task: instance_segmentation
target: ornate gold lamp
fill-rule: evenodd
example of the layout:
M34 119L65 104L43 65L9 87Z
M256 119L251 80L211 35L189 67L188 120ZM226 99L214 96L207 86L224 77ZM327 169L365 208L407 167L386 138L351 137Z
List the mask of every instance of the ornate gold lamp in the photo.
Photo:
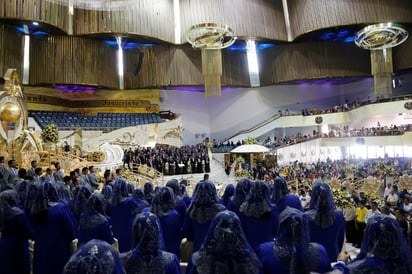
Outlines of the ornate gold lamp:
M370 50L372 74L374 77L374 86L375 94L378 95L392 94L392 74L393 70L392 55L392 48L401 44L408 38L408 33L401 25L393 23L382 23L380 24L370 25L360 30L356 35L355 40L355 44L364 49Z
M188 31L187 41L196 49L201 49L202 63L202 73L204 78L205 92L205 96L221 96L221 83L220 78L222 74L222 66L221 49L228 47L235 42L236 38L232 29L225 25L210 23L202 23L191 27Z

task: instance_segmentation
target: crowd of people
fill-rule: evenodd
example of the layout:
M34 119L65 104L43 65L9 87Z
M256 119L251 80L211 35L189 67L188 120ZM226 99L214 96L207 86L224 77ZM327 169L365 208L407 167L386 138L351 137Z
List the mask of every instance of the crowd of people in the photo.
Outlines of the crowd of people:
M145 148L139 147L126 149L124 152L124 160L123 158L124 167L131 170L137 167L133 165L146 165L151 168L153 168L165 175L192 174L193 173L206 173L210 172L210 160L205 145L199 144L192 146L184 146L179 148L173 147L169 147L157 146L153 148Z
M318 137L329 138L356 137L381 136L402 135L404 132L412 130L412 124L398 125L382 125L378 122L376 127L349 128L346 124L338 127L333 127L327 132L322 134L318 131L314 130L311 132L302 133L300 132L294 135L282 136L274 136L272 139L269 135L265 140L257 140L258 143L269 148L276 148L295 144L311 140ZM228 152L237 147L245 144L244 140L235 142L229 141L225 143L218 143L214 140L213 151L216 152Z
M330 187L324 183L315 183L311 189L306 188L308 195L297 195L297 190L287 184L285 178L278 176L262 181L240 180L236 185L227 184L223 195L219 197L214 184L206 174L203 180L197 183L191 196L186 192L187 181L172 179L163 186L155 186L150 182L145 183L143 188L134 188L133 182L127 182L119 168L115 173L105 172L103 184L94 183L94 167L71 171L70 175L62 174L57 162L54 170L41 174L33 160L32 167L36 177L30 176L32 170L18 169L14 161L9 159L8 168L4 166L4 158L0 158L1 187L0 200L0 273L14 273L42 273L182 273L180 262L187 261L186 273L326 273L334 270L343 273L371 273L377 269L384 273L412 273L412 258L400 221L382 213L374 213L363 226L357 221L358 229L364 231L359 254L351 263L347 254L343 252L346 224L345 213L336 208ZM357 208L355 214L357 220L367 214ZM33 254L30 260L29 244L32 240L34 244ZM387 202L393 201L390 190L387 196ZM331 262L336 262L332 269Z
M276 166L267 169L262 163L255 163L252 165L247 161L243 164L241 164L242 168L247 170L253 180L263 180L272 179L280 174L285 177L288 181L297 179L301 181L308 180L312 182L318 180L325 181L329 181L333 179L353 181L370 177L378 179L382 179L386 176L397 178L404 175L412 175L411 163L410 160L401 158L389 158L385 159L370 159L366 160L354 159L332 160L328 159L325 161L319 161L312 163L304 163L296 161L287 166L280 167Z

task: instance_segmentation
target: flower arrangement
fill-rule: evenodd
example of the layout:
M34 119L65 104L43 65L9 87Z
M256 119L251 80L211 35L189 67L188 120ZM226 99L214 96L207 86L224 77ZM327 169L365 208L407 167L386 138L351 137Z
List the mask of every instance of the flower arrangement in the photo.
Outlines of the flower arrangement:
M245 163L245 159L242 157L240 156L236 158L236 162L239 164L244 164Z
M41 135L43 142L48 143L57 143L59 139L58 128L53 124L49 124L43 128Z
M209 148L213 148L214 147L214 143L209 141L206 145L208 149Z
M348 174L352 174L351 175L355 174L358 170L358 168L353 164L349 164L344 167L344 171Z
M365 191L365 196L370 200L368 201L373 201L377 203L379 208L385 205L385 203L384 198L379 196L379 195L374 192L370 191Z
M243 141L244 144L256 144L257 142L256 138L252 137L246 137Z
M332 192L335 204L338 209L353 208L354 206L352 199L352 198L349 193L336 188L332 188Z
M385 167L377 172L378 174L381 178L386 177L396 177L400 175L400 172L398 170L391 166L385 166Z
M248 170L244 169L239 169L241 170L237 170L235 173L235 177L240 178L246 178L250 177L250 172L249 174Z

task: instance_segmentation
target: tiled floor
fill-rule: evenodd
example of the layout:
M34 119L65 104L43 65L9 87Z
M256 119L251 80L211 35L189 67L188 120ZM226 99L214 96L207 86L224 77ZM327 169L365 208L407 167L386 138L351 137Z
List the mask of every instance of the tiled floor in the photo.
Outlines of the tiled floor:
M345 248L346 250L349 254L351 259L353 260L358 254L360 250L358 250L360 249L355 247L350 243L345 243Z

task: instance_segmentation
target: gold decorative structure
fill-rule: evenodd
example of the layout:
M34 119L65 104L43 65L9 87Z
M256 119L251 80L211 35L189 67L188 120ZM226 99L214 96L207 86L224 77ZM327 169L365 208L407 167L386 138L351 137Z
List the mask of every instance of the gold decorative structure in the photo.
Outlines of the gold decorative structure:
M371 62L372 74L374 77L374 86L375 94L378 95L392 94L392 74L393 70L392 55L392 48L401 44L408 38L408 33L401 25L393 23L382 23L380 24L370 25L360 30L356 35L355 40L355 44L361 48L370 50L371 56Z
M235 42L236 38L232 29L225 25L210 23L203 23L192 26L188 31L187 41L196 49L201 49L202 63L202 73L204 78L205 90L205 96L221 96L221 85L220 78L222 74L222 66L221 49L228 47Z

